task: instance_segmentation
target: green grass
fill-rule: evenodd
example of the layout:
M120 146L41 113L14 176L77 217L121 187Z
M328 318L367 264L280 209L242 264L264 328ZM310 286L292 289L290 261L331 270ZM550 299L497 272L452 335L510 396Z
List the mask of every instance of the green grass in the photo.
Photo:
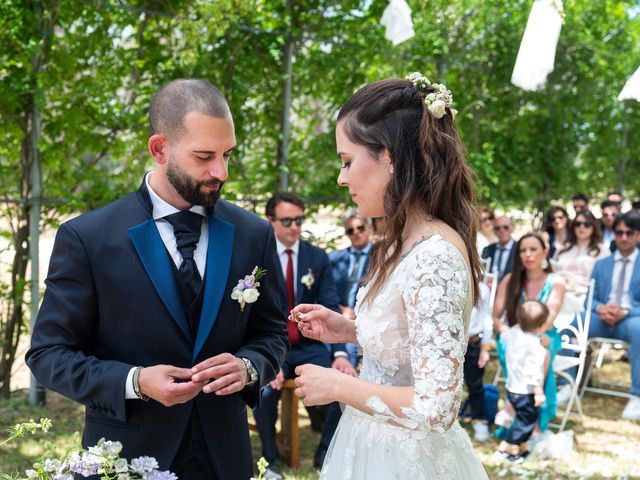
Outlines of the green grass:
M493 464L490 459L497 446L498 441L492 440L486 444L473 443L491 479L623 479L640 478L640 424L621 420L620 415L626 403L626 399L607 396L586 394L583 404L586 416L584 422L570 421L567 428L574 430L575 457L568 460L529 461L523 465L509 468ZM83 422L83 408L73 402L58 395L48 392L46 408L38 408L28 405L26 391L15 391L10 400L0 400L0 425L8 426L34 418L49 417L53 422L53 428L46 434L41 433L11 442L0 448L0 473L23 471L50 449L59 454L78 444ZM319 441L319 434L312 431L305 409L300 406L300 467L294 471L283 467L284 478L288 480L315 480L319 475L312 465L313 454ZM629 365L621 362L613 362L603 367L602 377L625 381L629 379ZM260 457L260 443L256 433L251 434L255 459ZM489 382L494 376L490 368L486 373L485 381ZM464 428L472 435L471 426L463 421ZM7 436L3 433L0 437L0 441Z

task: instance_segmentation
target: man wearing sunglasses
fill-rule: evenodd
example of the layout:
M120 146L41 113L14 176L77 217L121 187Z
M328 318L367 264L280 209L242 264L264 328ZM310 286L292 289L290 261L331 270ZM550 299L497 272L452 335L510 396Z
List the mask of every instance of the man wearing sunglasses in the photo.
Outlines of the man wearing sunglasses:
M338 299L332 276L330 261L325 251L300 239L305 207L302 199L293 193L281 192L275 194L266 204L266 216L274 230L279 267L277 273L280 292L282 313L287 317L294 306L303 303L320 304L339 313ZM309 364L335 368L341 371L355 376L355 371L348 359L344 344L332 344L329 349L321 342L302 336L294 322L287 322L287 333L291 347L275 380L263 389L263 396L260 404L255 410L256 421L262 444L262 455L269 463L266 480L282 479L276 449L275 432L281 388L285 380L295 376L294 370L298 365ZM321 466L340 417L340 410L338 402L329 405L324 421L321 440L314 457L314 466Z
M344 225L345 233L351 244L348 248L335 251L329 255L333 273L333 277L337 290L342 314L352 320L356 319L354 308L356 301L356 294L362 278L368 270L370 255L372 245L370 241L371 227L371 220L360 215L357 211L353 211L345 218ZM355 368L357 364L359 355L355 344L347 344L346 346L350 361Z
M596 262L593 271L592 276L595 280L591 322L589 330L589 337L602 337L619 339L630 343L629 355L630 359L632 383L631 392L633 396L622 413L623 418L629 420L640 420L640 266L637 243L640 238L640 215L632 211L617 216L612 225L615 236L616 252L610 256Z
M611 247L612 251L615 250L615 235L613 225L614 220L620 212L620 208L617 202L610 200L606 200L601 203L601 208L602 214L601 221L602 243Z
M483 259L490 259L488 271L495 274L500 282L507 272L510 272L515 252L515 243L511 236L513 229L513 225L511 219L506 216L499 216L494 221L494 231L499 241L484 248L482 255Z

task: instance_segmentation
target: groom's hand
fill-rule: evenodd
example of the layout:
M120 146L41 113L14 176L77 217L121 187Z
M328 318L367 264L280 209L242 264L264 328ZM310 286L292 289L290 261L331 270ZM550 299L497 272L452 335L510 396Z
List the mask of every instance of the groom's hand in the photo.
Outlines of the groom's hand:
M224 353L205 360L192 368L192 382L205 382L203 390L206 393L214 393L218 395L227 395L241 391L245 387L247 372L244 362L239 358L229 353Z
M191 378L191 370L187 368L181 368L168 365L155 365L157 366L145 367L140 371L139 382L139 386L142 393L157 401L167 407L188 401L195 397L203 388L205 382L194 382Z

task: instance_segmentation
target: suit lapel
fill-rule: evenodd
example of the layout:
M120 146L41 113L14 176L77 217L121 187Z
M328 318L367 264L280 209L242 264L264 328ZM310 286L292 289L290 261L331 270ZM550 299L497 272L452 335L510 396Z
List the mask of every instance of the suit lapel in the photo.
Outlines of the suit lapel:
M220 306L223 300L228 279L233 250L234 230L235 226L210 214L208 221L209 242L207 256L203 302L201 314L193 354L194 363L215 323ZM251 272L242 272L243 277Z
M606 289L604 293L604 302L607 303L612 290L613 276L614 267L615 263L614 259L615 255L611 255L611 256L607 258L605 277L609 280L606 283L605 281Z
M637 292L638 290L637 286L640 281L640 253L636 258L635 262L634 262L632 274L630 284L629 295L632 300L634 296L633 292Z
M310 261L306 244L301 240L299 246L298 264L298 268L296 282L296 305L302 303L302 297L307 287L301 282L302 277L308 273L309 273Z
M289 314L288 309L288 305L286 289L286 282L284 274L282 270L281 264L279 256L278 256L276 264L276 271L278 282L278 290L280 297L280 307L286 317Z
M165 306L187 338L192 339L186 317L178 291L169 256L153 219L150 218L144 222L128 229L129 236L150 280Z

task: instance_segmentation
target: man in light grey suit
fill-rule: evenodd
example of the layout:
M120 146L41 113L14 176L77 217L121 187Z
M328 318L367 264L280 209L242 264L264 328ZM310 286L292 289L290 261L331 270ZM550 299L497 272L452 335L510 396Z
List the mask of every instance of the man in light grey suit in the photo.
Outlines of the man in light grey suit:
M632 211L616 216L613 225L613 229L615 236L616 252L610 256L596 262L592 274L595 284L589 337L602 337L619 339L630 343L629 357L630 357L632 384L631 392L633 396L622 413L623 418L629 420L640 420L640 263L637 243L640 238L640 215Z

